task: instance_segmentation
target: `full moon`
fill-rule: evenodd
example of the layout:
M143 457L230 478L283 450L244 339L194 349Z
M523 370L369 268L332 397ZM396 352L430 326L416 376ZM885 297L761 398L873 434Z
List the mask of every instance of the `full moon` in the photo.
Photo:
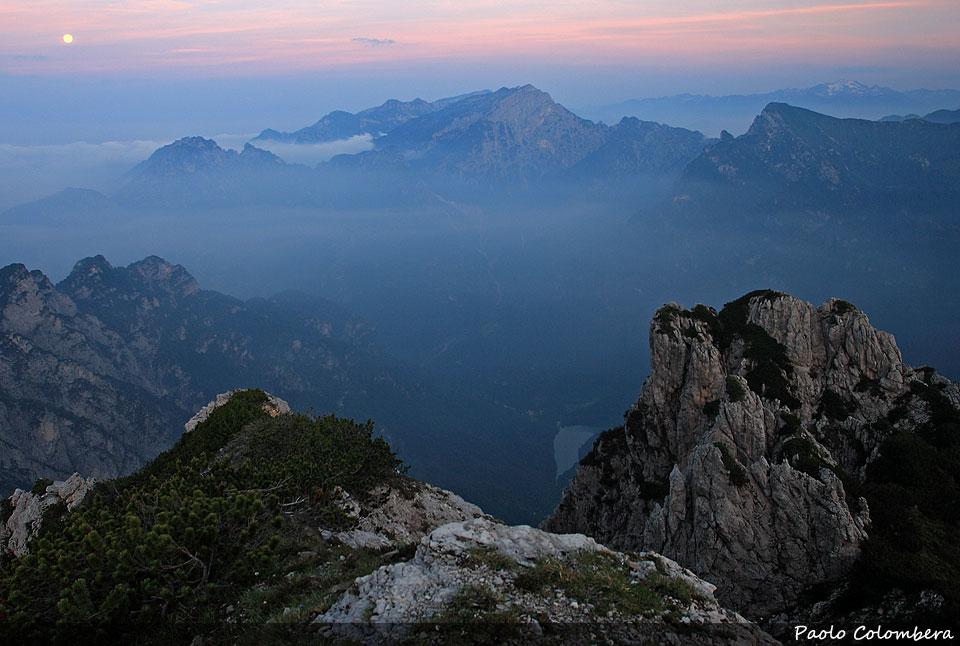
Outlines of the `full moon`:
M73 42L73 37L72 35L68 33L63 35L62 39L64 43L69 44Z

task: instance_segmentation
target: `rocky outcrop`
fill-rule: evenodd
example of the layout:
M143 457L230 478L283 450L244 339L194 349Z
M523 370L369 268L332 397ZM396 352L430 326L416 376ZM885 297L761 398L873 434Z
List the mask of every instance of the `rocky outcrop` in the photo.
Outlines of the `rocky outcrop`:
M46 486L43 492L29 492L17 489L10 498L2 501L4 514L0 528L0 557L13 556L18 557L28 553L28 541L38 533L45 522L50 522L81 504L92 489L96 481L92 479L85 479L75 473L64 481L56 481Z
M546 629L566 640L563 630L590 624L590 631L614 640L641 639L654 635L678 644L677 632L684 632L686 643L729 643L756 644L777 642L738 615L719 606L713 595L714 587L672 561L649 552L630 556L613 552L582 534L556 535L526 526L508 526L484 516L443 525L422 538L411 560L381 567L371 574L357 579L349 592L315 620L324 634L373 643L389 643L411 638L422 644L436 638L442 626L451 626L469 639L471 629L481 634L495 626L514 638L541 639ZM626 589L616 590L620 595L608 610L598 596L592 603L582 595L612 593L602 586L584 590L568 587L562 577L586 577L601 571L613 581L622 576ZM683 592L665 593L651 600L649 611L633 614L627 610L631 594L655 585L664 589L667 581ZM539 586L539 577L546 577L549 583Z
M890 427L886 417L896 406L903 409L895 428L911 430L930 417L925 404L911 395L917 384L935 384L954 408L960 404L957 386L927 369L917 371L904 364L892 335L872 328L865 314L849 303L834 298L818 307L774 291L749 293L718 312L701 305L690 311L672 302L658 310L650 327L651 372L636 403L627 412L624 426L602 434L591 453L581 463L557 510L543 525L551 531L579 531L617 548L658 550L718 585L718 599L756 619L789 606L808 587L842 577L857 559L870 527L867 503L847 489L862 480Z
M453 493L422 482L408 480L401 488L384 486L378 487L371 493L372 504L362 504L339 487L334 493L337 505L347 516L356 520L356 527L346 531L335 532L326 530L322 532L326 539L333 539L354 548L380 549L394 545L408 545L417 543L429 532L443 524L486 516L480 508Z

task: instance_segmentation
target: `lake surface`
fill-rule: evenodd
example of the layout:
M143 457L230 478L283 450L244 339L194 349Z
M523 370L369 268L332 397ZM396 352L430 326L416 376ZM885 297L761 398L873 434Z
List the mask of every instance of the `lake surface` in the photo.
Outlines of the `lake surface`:
M554 453L558 477L579 461L579 449L598 432L602 430L602 427L582 426L572 426L560 427L554 439Z

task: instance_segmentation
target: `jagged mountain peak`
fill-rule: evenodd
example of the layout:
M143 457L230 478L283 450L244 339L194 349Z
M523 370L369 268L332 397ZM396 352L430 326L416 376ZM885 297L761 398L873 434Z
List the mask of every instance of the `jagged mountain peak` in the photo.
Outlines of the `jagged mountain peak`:
M168 293L184 296L197 292L199 288L197 281L182 265L175 265L157 256L153 255L139 261L128 265L126 269L142 278L142 280Z
M259 169L284 166L285 162L273 153L254 146L248 142L240 153L220 147L214 140L196 136L182 138L172 143L159 148L130 172L130 176L137 178L169 179L178 177L196 175L213 171L243 168Z
M782 130L793 122L806 119L810 120L822 116L815 112L780 102L770 102L753 121L745 136L759 136L768 135L776 131Z
M516 178L543 176L574 165L602 146L606 138L606 127L581 119L553 100L550 95L530 85L509 88L503 87L494 92L469 96L429 114L406 122L374 142L379 150L394 148L406 153L419 164L434 167L459 176L509 176Z
M127 300L141 294L165 295L178 298L186 297L199 291L197 280L182 266L172 264L157 256L150 256L125 267L114 267L101 255L81 259L75 265L71 273L58 285L58 289L76 299L85 299L93 297L101 299L110 295L122 295Z
M91 275L110 271L114 268L101 253L95 256L84 258L76 262L72 271L71 275L75 274L80 275Z
M887 498L874 464L892 450L888 441L911 442L910 436L929 443L928 451L951 446L950 433L960 415L960 387L927 368L914 369L904 363L893 336L873 327L862 310L841 299L831 299L819 307L774 290L758 290L726 304L720 311L700 304L691 310L672 302L658 309L650 325L651 372L622 427L604 433L580 465L555 514L543 524L549 531L580 531L614 547L655 549L719 584L718 597L751 617L764 616L793 606L808 588L850 576L869 533L889 531L886 524L870 530L873 505L899 504Z
M249 142L246 142L238 155L239 159L244 160L245 158L274 164L285 165L286 162L273 153L265 149L257 147Z
M201 136L185 136L164 147L168 150L177 149L185 149L189 148L201 150L224 150L212 139L208 139Z
M67 293L74 299L85 299L102 289L110 282L114 273L114 268L103 255L97 255L79 260L74 266L71 272L58 286L63 293Z
M30 274L25 265L21 263L13 263L0 269L0 284L5 283L13 283L22 280Z
M24 265L20 263L13 263L0 269L0 307L11 298L14 293L27 291L32 292L50 292L54 289L48 277L39 270L30 270Z
M485 100L494 103L499 103L510 99L532 101L551 104L555 103L550 94L530 84L525 85L512 87L502 87L493 93L478 95L471 100L481 101Z
M220 147L214 140L197 136L185 137L157 149L145 160L136 166L131 172L131 176L165 176L196 172L222 166L226 163L229 156L226 150Z

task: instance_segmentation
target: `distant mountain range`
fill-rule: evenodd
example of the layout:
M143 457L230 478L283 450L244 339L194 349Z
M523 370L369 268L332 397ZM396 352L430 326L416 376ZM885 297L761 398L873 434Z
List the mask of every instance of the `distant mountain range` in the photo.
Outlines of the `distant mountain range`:
M123 187L109 196L73 190L6 211L0 221L63 224L86 213L118 217L129 210L267 205L345 208L422 206L444 200L514 199L516 190L560 200L618 200L627 205L642 192L662 191L683 175L683 182L704 181L704 146L714 155L729 149L727 139L717 143L698 132L629 117L620 118L611 126L581 118L535 87L530 85L481 91L434 101L392 101L356 113L332 112L310 126L289 134L266 129L254 140L267 146L268 142L317 143L364 135L371 137L372 150L338 156L314 168L284 162L279 156L248 142L240 152L224 149L208 138L187 137L160 148L126 175ZM762 112L743 142L756 140L757 124L786 109L766 106L823 106L827 111L890 114L890 107L960 104L960 92L920 90L905 92L851 82L840 82L799 90L783 90L765 94L718 97L692 95L632 101L614 107L623 111L665 110L659 120L671 122L689 112L727 123ZM829 155L857 155L860 144L871 146L868 156L855 163L878 173L888 172L893 186L875 195L914 190L925 192L913 206L920 208L942 192L935 169L918 170L910 161L902 168L892 161L899 153L892 145L914 150L913 137L929 138L925 126L913 125L884 140L894 130L858 125L824 116L817 124L837 122L844 149ZM839 184L823 195L836 207L836 190L850 190L849 198L863 194L850 182L887 182L880 175L872 179L837 168ZM949 123L957 118L957 111L940 109L915 122ZM764 157L745 160L756 169L766 163L781 164L772 150ZM750 193L748 200L763 199L761 193ZM812 143L814 151L827 144ZM892 114L885 121L902 119Z
M318 143L361 135L373 136L373 150L338 156L314 168L284 162L280 157L248 142L240 152L221 148L214 140L188 136L162 147L126 174L124 185L109 198L84 195L84 201L98 200L107 212L127 209L226 206L261 204L320 207L400 206L471 195L478 190L488 198L502 189L545 191L605 198L612 193L634 191L645 182L673 182L686 164L700 153L707 141L701 133L630 118L612 127L582 119L552 100L549 94L529 86L471 93L429 103L418 99L410 102L392 101L358 113L332 112L311 126L288 134L265 129L254 142ZM52 221L67 218L61 196L34 202L2 215L0 219L38 218Z
M129 206L156 205L178 206L189 205L227 206L235 204L264 203L282 203L289 198L297 200L311 187L309 168L288 164L275 154L246 143L241 152L221 148L215 141L199 137L186 137L160 148L126 174L125 182L113 197L118 202Z
M555 470L550 445L554 428L536 429L527 418L403 366L376 348L371 325L325 300L292 291L245 301L201 288L184 268L153 256L125 267L115 267L100 256L80 260L67 278L55 286L45 275L16 264L0 269L0 446L0 492L9 493L15 487L29 487L37 477L64 477L77 470L86 476L109 477L130 472L173 444L194 412L213 397L246 382L257 382L299 407L373 420L414 471L485 501L500 515L528 519L544 514L552 503Z
M360 135L380 136L391 131L405 122L431 113L464 99L490 93L489 89L428 102L419 98L406 102L392 99L379 106L366 109L355 114L339 110L329 113L312 125L290 133L266 129L250 141L275 141L304 144L336 141Z
M941 109L922 116L914 114L902 115L889 115L879 120L882 121L904 121L912 119L918 119L934 123L950 124L960 122L960 109L952 110Z
M687 166L676 188L670 209L679 215L726 228L756 227L763 224L811 229L823 226L853 225L870 232L923 229L957 234L956 209L960 201L960 124L941 124L918 120L883 122L849 119L838 119L784 104L772 103L756 118L747 133L737 138L724 132L719 142L707 146L703 153Z
M564 178L581 181L613 176L623 179L638 175L660 175L676 173L702 149L706 139L699 133L630 118L612 127L581 119L532 85L476 92L429 103L420 99L408 102L391 101L355 114L333 111L313 125L290 134L266 130L253 140L316 143L366 134L373 135L374 150L335 158L323 168L341 170L407 170L475 180Z
M683 94L664 97L633 99L618 103L577 109L578 113L588 118L614 124L626 115L699 130L709 135L715 135L724 129L734 133L744 132L754 118L768 103L785 103L839 117L877 119L895 113L924 113L960 105L960 90L921 90L899 91L879 86L868 86L856 81L844 80L800 89L783 89L759 94L713 96L709 95Z

